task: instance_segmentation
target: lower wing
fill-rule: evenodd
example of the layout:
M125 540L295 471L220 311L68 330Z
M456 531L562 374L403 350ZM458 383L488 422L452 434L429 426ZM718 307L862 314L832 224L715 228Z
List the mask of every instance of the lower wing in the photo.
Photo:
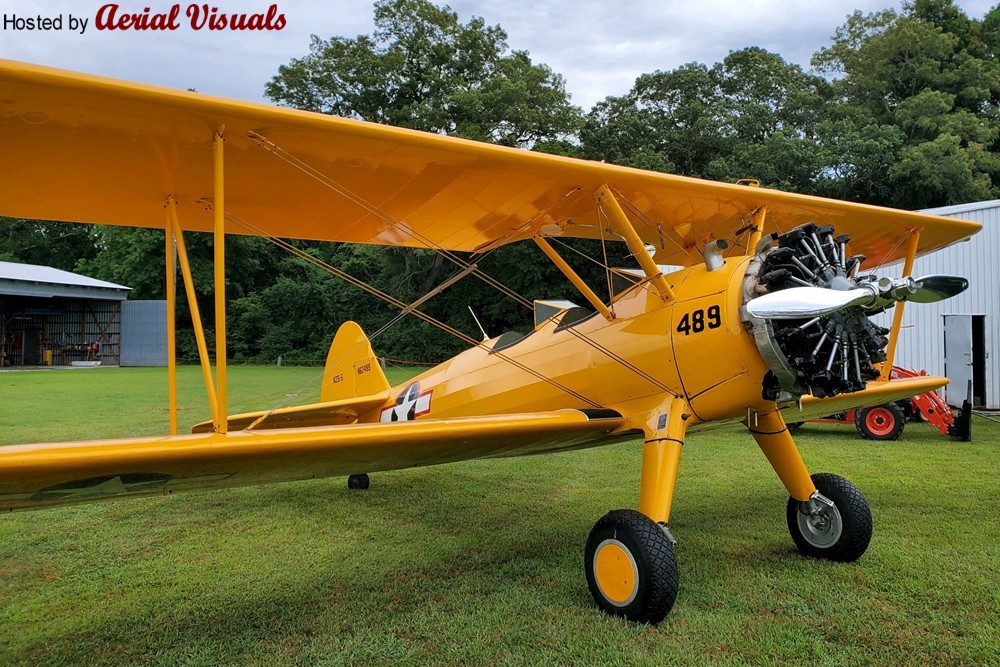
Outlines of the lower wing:
M620 437L609 434L624 421L613 411L558 410L550 412L323 427L206 433L175 436L7 446L0 448L0 512L85 502L123 496L165 495L178 491L228 487L406 468L486 457L540 453L600 445Z
M834 397L820 399L810 396L802 398L801 409L796 403L782 406L781 411L786 422L797 422L820 418L854 408L886 403L910 397L945 386L949 382L948 378L932 376L917 376L886 381L872 381L863 391L838 395Z
M803 397L801 406L797 403L780 404L780 411L786 423L801 422L821 418L854 408L882 404L918 395L947 385L949 380L943 377L927 376L918 376L885 381L878 380L870 382L865 390L821 399L811 396ZM748 419L744 416L737 418L697 423L688 429L688 433L698 433L710 431L728 431L746 429Z

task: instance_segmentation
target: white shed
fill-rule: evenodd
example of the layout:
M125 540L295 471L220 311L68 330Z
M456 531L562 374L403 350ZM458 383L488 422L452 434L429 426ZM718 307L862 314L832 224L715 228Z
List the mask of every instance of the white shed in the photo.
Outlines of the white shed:
M969 279L971 285L963 294L935 304L906 304L895 360L895 364L916 370L925 369L931 374L947 376L952 382L945 390L946 400L953 405L960 405L966 396L971 382L974 407L1000 410L1000 354L993 353L994 347L1000 340L1000 200L929 209L924 212L983 223L983 230L969 240L916 259L913 277L932 274L958 275ZM899 276L902 264L879 268L878 275ZM889 326L892 314L892 309L875 319L884 326Z

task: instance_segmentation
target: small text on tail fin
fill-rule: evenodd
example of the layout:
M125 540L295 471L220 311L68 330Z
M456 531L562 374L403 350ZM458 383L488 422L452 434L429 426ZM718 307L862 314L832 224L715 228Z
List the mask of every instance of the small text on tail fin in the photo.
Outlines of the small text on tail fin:
M323 378L321 393L321 401L325 402L371 395L387 391L390 386L368 339L358 324L352 321L346 321L337 331L327 357Z

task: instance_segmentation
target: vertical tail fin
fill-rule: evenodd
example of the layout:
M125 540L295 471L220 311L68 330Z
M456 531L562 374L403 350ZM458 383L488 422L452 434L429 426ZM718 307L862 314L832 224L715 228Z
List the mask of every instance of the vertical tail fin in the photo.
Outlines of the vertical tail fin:
M368 339L358 324L352 321L346 321L337 331L327 357L323 378L321 393L321 402L332 401L372 395L387 391L390 386Z

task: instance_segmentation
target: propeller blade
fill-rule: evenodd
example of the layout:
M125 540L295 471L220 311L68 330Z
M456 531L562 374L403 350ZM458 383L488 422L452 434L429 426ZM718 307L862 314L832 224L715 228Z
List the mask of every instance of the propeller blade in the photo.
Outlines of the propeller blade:
M961 293L967 289L969 281L961 277L938 275L930 275L914 280L907 278L895 279L883 278L877 283L862 283L862 287L848 290L841 290L819 287L795 287L763 295L748 302L746 307L749 314L757 318L774 320L812 318L832 313L851 306L877 307L891 305L895 301L904 300L919 303L931 303L943 300Z
M955 276L937 275L922 276L915 280L917 291L908 297L907 301L919 303L934 303L957 295L965 291L969 284L967 279Z
M748 302L746 308L750 315L762 319L795 319L816 317L831 313L853 305L863 305L872 301L876 297L871 289L862 288L843 291L818 287L795 287L763 295Z

